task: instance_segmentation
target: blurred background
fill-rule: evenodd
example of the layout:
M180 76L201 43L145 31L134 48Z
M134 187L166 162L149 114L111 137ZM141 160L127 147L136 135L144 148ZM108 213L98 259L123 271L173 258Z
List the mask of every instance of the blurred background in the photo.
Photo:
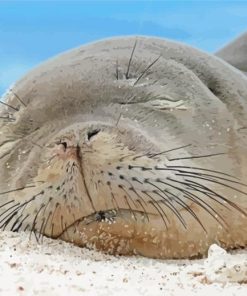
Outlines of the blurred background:
M229 1L225 0L217 1L132 1L128 0L122 1L82 1L4 1L0 1L0 96L16 80L32 68L46 59L64 51L98 39L112 36L125 35L152 35L180 41L205 51L213 53L242 33L247 30L247 1Z

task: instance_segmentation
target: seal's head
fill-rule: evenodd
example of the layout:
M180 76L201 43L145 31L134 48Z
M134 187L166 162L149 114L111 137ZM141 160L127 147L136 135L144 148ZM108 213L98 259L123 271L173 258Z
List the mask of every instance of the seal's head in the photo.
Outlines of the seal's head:
M73 242L81 246L93 247L114 254L138 254L160 258L173 258L190 257L205 254L209 244L217 242L228 248L247 245L247 222L246 171L246 115L247 79L239 72L219 59L183 45L155 38L131 37L111 39L88 45L62 55L38 67L17 83L7 95L1 112L0 175L0 228L16 231L27 230L35 234L37 241L44 235Z

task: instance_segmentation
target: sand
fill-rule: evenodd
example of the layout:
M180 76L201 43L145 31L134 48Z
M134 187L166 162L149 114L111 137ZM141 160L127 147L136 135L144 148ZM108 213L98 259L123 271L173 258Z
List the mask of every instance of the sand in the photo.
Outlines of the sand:
M83 249L61 241L44 238L43 242L38 244L34 237L29 238L29 233L15 233L0 231L0 295L44 295L48 296L59 295L152 295L210 295L230 295L247 296L247 249L228 254L216 245L212 245L209 250L208 258L200 260L187 260L171 261L150 259L141 257L116 257L104 254L91 250Z

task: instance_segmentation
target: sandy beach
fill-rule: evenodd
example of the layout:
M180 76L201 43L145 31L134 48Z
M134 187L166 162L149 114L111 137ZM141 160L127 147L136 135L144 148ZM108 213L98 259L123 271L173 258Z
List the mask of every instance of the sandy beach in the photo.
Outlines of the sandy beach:
M209 250L208 258L200 260L186 260L172 261L158 260L139 257L114 257L91 250L83 249L62 241L45 238L42 243L37 243L34 236L30 239L28 233L22 233L0 232L0 295L47 295L51 296L60 295L137 295L232 295L247 296L247 249L228 254L216 245L212 245Z

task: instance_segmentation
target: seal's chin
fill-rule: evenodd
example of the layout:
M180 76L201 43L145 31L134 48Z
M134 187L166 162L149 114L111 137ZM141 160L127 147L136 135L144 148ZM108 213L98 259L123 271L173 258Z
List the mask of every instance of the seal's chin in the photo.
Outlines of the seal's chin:
M165 235L160 226L159 219L153 215L146 216L144 212L137 211L121 210L117 211L113 210L103 212L102 211L82 219L76 222L64 231L59 237L60 238L66 241L72 242L79 246L100 250L106 253L116 255L131 255L135 254L157 258L163 257L167 256L168 249L165 245L161 245L166 235ZM152 250L152 254L150 254L150 250Z

